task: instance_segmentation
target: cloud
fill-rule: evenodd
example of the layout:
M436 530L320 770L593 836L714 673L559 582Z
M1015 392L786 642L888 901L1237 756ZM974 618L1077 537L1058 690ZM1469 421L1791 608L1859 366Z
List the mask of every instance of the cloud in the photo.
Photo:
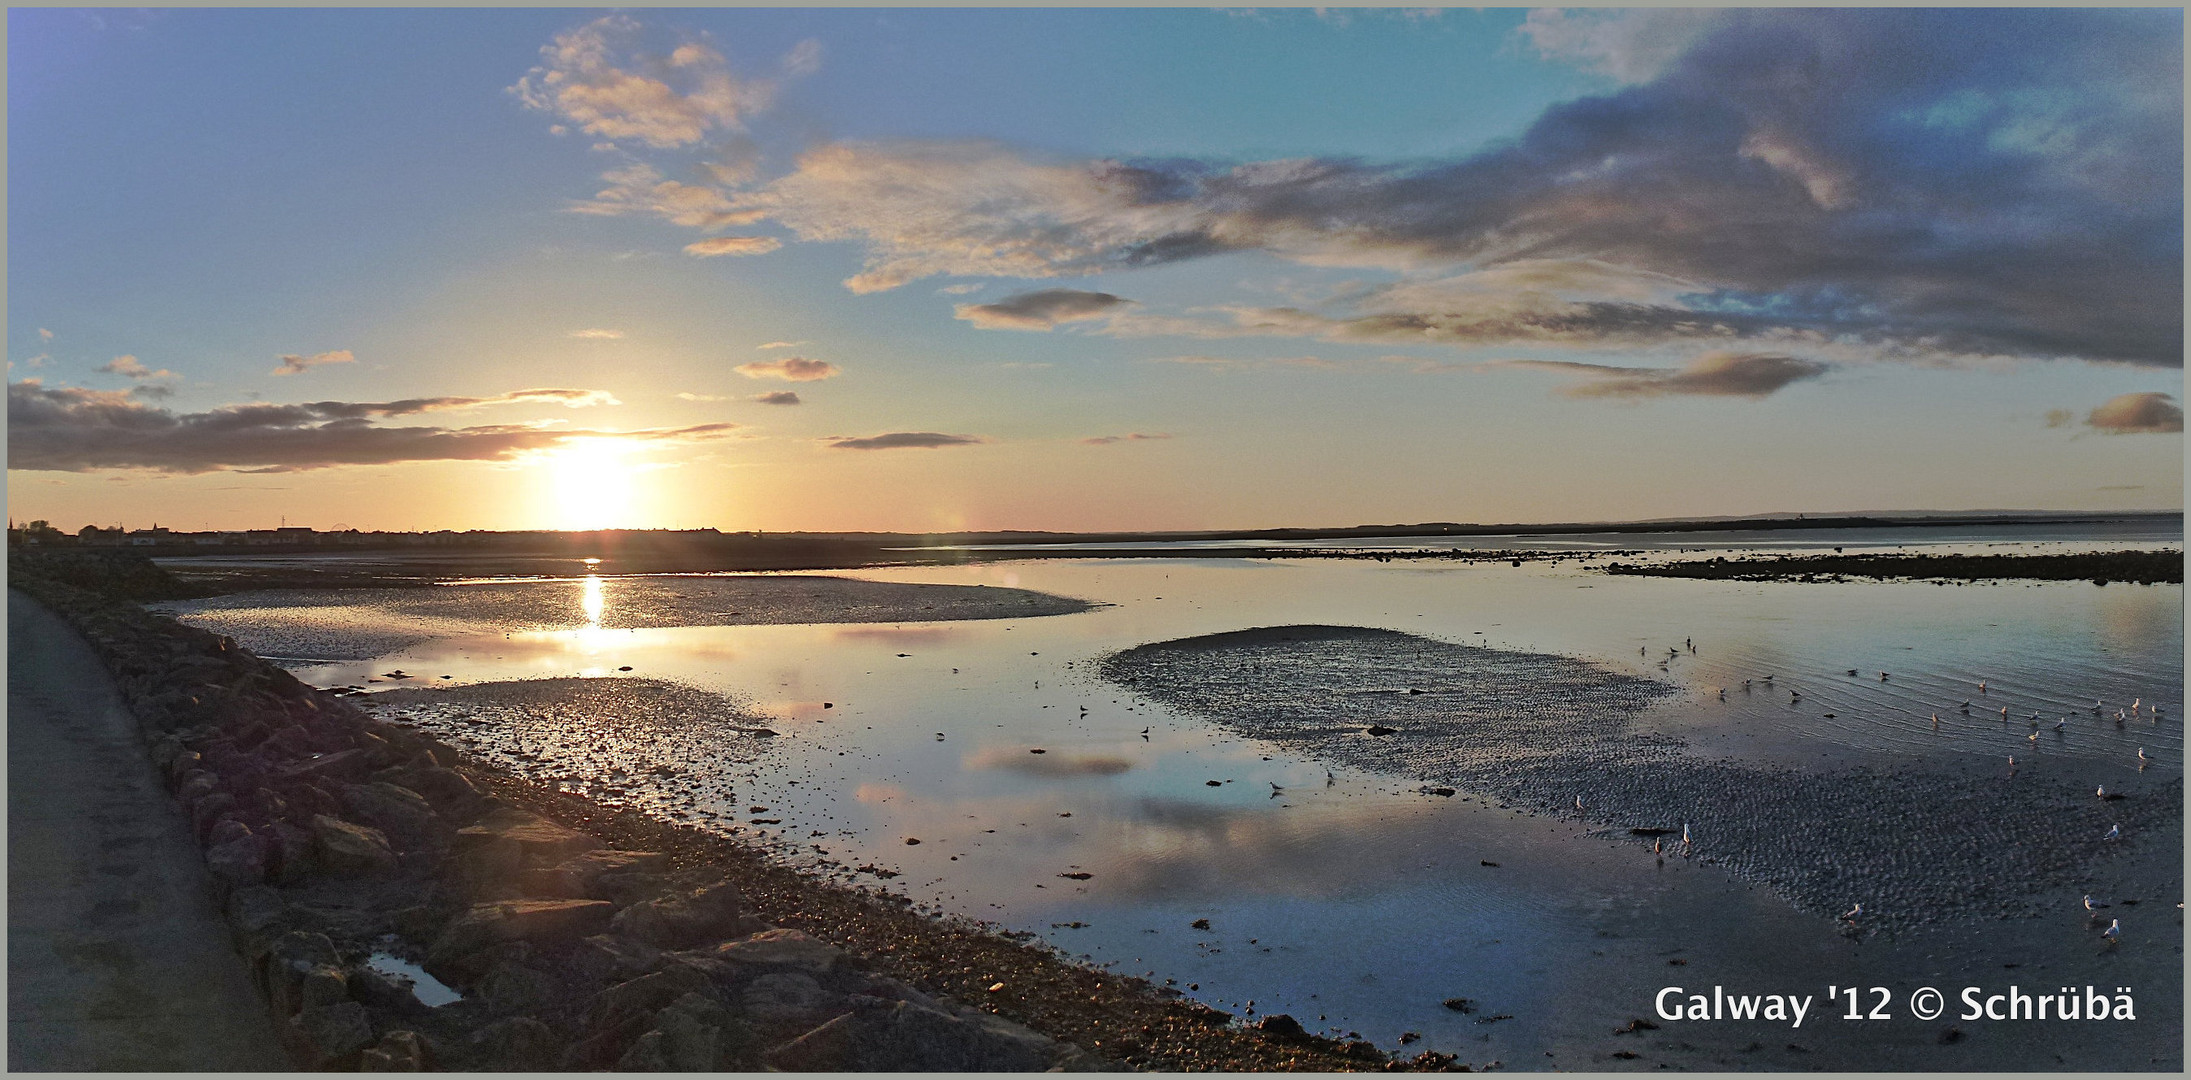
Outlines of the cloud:
M293 354L286 354L280 357L281 363L271 374L281 376L300 374L313 367L329 364L356 362L352 351L344 349L325 352L308 356Z
M674 396L679 399L692 402L722 402L734 399L726 396L703 394L688 392L679 392Z
M54 333L48 329L40 327L37 331L42 341L49 342L54 339Z
M2066 409L2051 409L2046 412L2044 419L2045 426L2049 428L2058 428L2067 426L2075 420L2073 411Z
M95 369L101 372L121 375L134 380L161 379L170 379L179 377L176 373L166 369L153 370L146 367L133 355L121 355Z
M1765 397L1793 383L1817 377L1831 368L1825 363L1786 356L1707 352L1677 370L1654 368L1634 368L1582 363L1524 360L1499 362L1499 366L1543 369L1581 375L1588 380L1561 392L1569 396L1639 398L1671 395Z
M579 439L612 439L638 444L678 444L722 438L738 424L716 424L621 432L548 429L531 424L460 427L379 425L379 419L422 412L539 400L577 401L556 395L600 395L600 391L524 391L484 398L433 398L374 403L234 404L199 413L176 413L135 401L128 392L44 387L32 379L8 386L8 448L10 469L77 472L105 469L138 469L187 474L226 470L265 472L433 460L505 460Z
M966 295L979 291L985 287L985 283L961 283L941 287L936 292L941 295Z
M771 405L794 406L802 404L802 400L795 391L774 391L755 395L750 399L756 402Z
M790 348L811 344L810 341L800 340L802 341L774 341L761 344L755 348L765 350L769 349Z
M981 436L945 434L932 432L895 432L867 437L831 437L827 441L832 448L859 450L879 450L913 448L938 448L954 446L983 444L991 441Z
M2107 434L2166 433L2182 432L2184 428L2184 412L2171 395L2157 392L2126 393L2111 399L2091 412L2086 421L2088 425Z
M804 76L813 74L820 69L823 47L819 39L802 39L783 58L780 65L787 75Z
M661 149L699 143L716 132L741 130L745 116L766 107L776 89L772 81L740 79L730 71L723 55L701 38L684 38L665 56L642 52L643 27L628 15L613 14L561 33L541 49L542 62L509 89L529 108L544 111L592 136L638 142Z
M1095 318L1134 302L1109 293L1062 288L1055 288L1017 294L994 303L955 305L955 318L970 322L983 329L1047 330L1066 322Z
M842 369L828 362L793 356L777 360L750 362L736 366L734 370L751 379L774 378L797 382L824 380L840 374Z
M866 265L845 285L866 293L933 276L1061 279L1253 250L1305 264L1444 273L1451 307L1406 305L1402 288L1333 310L1272 309L1221 331L1474 346L1539 341L1608 349L1648 343L1788 352L1807 339L1914 361L2013 355L2179 366L2183 354L2181 12L2048 9L1727 9L1715 11L1537 15L1522 34L1545 53L1587 64L1627 85L1551 106L1517 136L1463 156L1398 162L1322 157L1259 161L1069 159L977 141L837 142L811 148L789 173L766 183L719 191L725 211L772 219L800 240L861 244ZM1566 282L1538 290L1496 273L1519 265L1573 270Z
M728 236L705 239L684 246L685 253L698 257L759 255L775 251L782 247L782 242L772 237L760 236Z
M1025 746L987 748L970 755L964 761L965 768L987 770L998 769L1044 777L1108 776L1121 774L1134 768L1134 763L1128 759L1110 754L1057 751L1034 754Z
M1110 435L1088 438L1080 440L1085 445L1108 445L1120 442L1162 440L1174 438L1168 433L1137 433L1122 435Z
M579 339L602 340L617 340L625 337L625 332L621 330L601 328L589 328L571 331L568 336Z
M652 214L679 225L707 229L752 223L763 215L755 211L739 209L729 196L714 187L666 179L652 166L640 162L602 175L610 186L596 193L593 199L572 204L568 209L573 212L609 216L635 213Z

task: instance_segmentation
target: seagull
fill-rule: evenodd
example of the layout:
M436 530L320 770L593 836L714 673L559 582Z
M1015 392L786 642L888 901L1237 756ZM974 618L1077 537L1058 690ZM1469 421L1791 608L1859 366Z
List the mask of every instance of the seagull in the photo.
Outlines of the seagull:
M1723 701L1725 700L1726 694L1725 688L1721 687L1718 691L1718 698Z
M2056 722L2051 729L2058 732L2063 730L2066 725L2067 716Z
M1584 810L1584 799L1579 795L1575 797L1575 808L1578 812Z
M2109 926L2100 935L2111 943L2119 940L2120 932L2119 919L2111 919Z
M1931 713L1931 724L1936 730L1940 724L1940 719L1937 714L1937 712Z
M2142 766L2150 760L2142 747L2137 748L2137 757Z
M1762 680L1767 683L1773 683L1775 676L1770 674L1763 677Z
M2008 762L2008 766L2011 770L2015 769L2017 765L2016 760L2013 755L2009 755L2007 760Z
M2094 706L2091 707L2091 711L2096 713L2100 712L2105 702L2096 698Z
M2096 793L2097 797L2104 800L2108 797L2103 784L2097 788Z
M2119 824L2111 825L2109 830L2102 839L2108 841L2116 841L2120 839L2121 835Z
M1284 788L1274 782L1268 782L1274 793L1279 792L1284 790Z
M2142 697L2135 698L2129 709L2133 714L2138 710L2139 706L2142 701Z
M1662 854L1662 849L1663 837L1654 837L1653 848L1654 855Z
M1987 692L1987 685L1985 681L1981 680L1978 685L1979 692L1983 694Z
M2034 731L2027 736L2027 740L2033 745L2035 746L2039 737L2038 732Z
M1966 711L1972 707L1972 702L1967 699L1960 703L1960 708Z
M1842 914L1840 919L1853 922L1856 918L1862 914L1863 910L1861 903L1855 903L1851 910Z
M1888 673L1882 671L1879 673L1880 681L1884 682L1888 681Z
M2000 711L2002 719L2005 722L2008 718L2008 707L2003 706Z
M2111 906L2104 903L2095 902L2089 894L2085 894L2082 899L2083 905L2088 912L2094 912Z
M1688 823L1685 822L1682 831L1682 842L1685 848L1691 844L1690 829Z
M1858 674L1858 669L1847 669L1847 675L1854 676Z
M1791 703L1800 700L1800 693L1791 690Z

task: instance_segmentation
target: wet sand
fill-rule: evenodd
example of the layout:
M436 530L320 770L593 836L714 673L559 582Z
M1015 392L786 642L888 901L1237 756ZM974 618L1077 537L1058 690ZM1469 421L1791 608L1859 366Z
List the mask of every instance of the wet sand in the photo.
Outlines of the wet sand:
M1141 646L1106 658L1104 675L1132 690L1320 760L1487 795L1534 812L1576 820L1723 867L1743 880L1772 887L1800 910L1831 917L1863 904L1850 932L1902 929L1944 921L2040 915L2046 891L2089 879L2128 847L2181 848L2182 778L2162 775L2121 782L2108 800L2051 778L1940 772L1917 767L1809 772L1689 757L1672 737L1633 733L1625 722L1670 687L1558 656L1445 643L1385 629L1279 626Z

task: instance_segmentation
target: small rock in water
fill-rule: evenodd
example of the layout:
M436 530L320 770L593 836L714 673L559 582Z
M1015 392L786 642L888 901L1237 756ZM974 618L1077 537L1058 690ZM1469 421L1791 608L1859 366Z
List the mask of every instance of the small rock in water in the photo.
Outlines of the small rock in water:
M1398 729L1387 727L1380 725L1373 725L1365 729L1365 733L1374 737L1381 737L1396 733Z
M1461 997L1447 998L1442 1002L1443 1006L1450 1010L1462 1013L1469 1013L1475 1010L1476 1003L1471 999Z

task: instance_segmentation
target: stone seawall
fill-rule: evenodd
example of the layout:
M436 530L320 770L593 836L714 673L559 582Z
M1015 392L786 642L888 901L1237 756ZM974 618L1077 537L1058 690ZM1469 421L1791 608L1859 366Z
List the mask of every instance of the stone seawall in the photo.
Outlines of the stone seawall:
M1115 1067L1095 1055L993 1014L918 990L834 945L757 918L734 883L658 852L623 850L481 789L493 785L445 746L403 727L379 722L211 633L148 614L134 605L18 568L11 583L74 624L103 658L202 848L235 940L293 1059L301 1068L374 1071L603 1069L634 1070L1029 1071ZM409 963L464 996L429 1008L401 972Z

